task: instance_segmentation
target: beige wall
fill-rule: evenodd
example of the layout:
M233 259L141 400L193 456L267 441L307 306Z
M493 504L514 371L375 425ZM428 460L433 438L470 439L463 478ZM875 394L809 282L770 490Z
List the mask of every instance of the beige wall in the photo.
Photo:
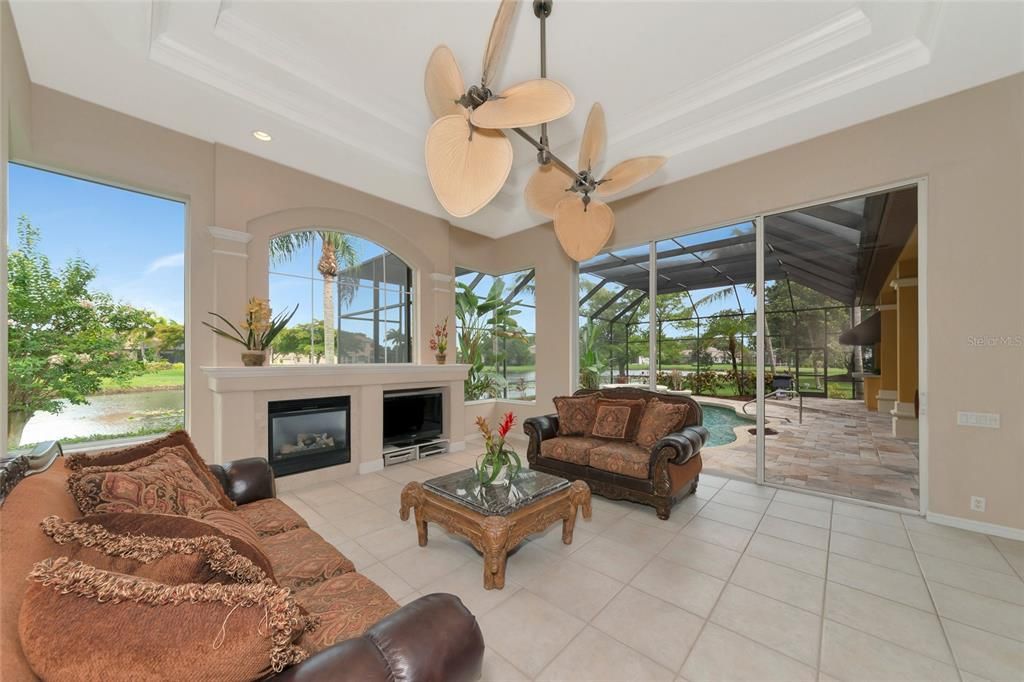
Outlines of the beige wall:
M610 247L620 247L730 223L799 204L927 177L927 224L921 235L927 321L925 338L927 393L921 398L928 414L927 434L929 512L1024 529L1024 349L1019 342L1024 335L1024 174L1024 75L1018 75L615 202L617 225ZM564 370L571 358L568 336L573 294L572 266L560 253L549 224L499 240L488 252L511 257L509 262L491 263L498 270L532 264L526 258L536 254L538 289L538 373L547 377L540 399L572 390L572 380ZM1001 429L957 427L957 410L1001 413ZM972 345L972 337L1011 337L1009 344L980 347ZM968 501L971 495L987 497L987 512L971 512ZM456 260L480 251L453 244Z
M416 316L414 332L424 362L434 362L421 331L454 309L449 286L431 275L451 273L448 222L230 148L189 137L39 86L31 86L31 133L24 144L14 144L12 159L188 202L186 241L187 426L202 450L209 452L214 439L213 402L202 365L240 365L239 347L226 341L214 342L214 336L199 324L211 310L236 318L247 295L267 295L266 239L273 234L314 224L346 230L373 240L402 257L416 270ZM209 226L252 232L252 240L239 248L238 258L222 253L240 246L211 238Z

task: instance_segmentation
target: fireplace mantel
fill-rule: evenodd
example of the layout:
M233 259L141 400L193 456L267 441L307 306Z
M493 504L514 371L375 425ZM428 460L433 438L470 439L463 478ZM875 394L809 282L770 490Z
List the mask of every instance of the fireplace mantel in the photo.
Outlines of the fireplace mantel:
M273 401L340 396L350 396L352 416L351 434L352 463L308 473L319 476L345 476L382 469L383 393L388 390L440 387L444 396L445 435L450 439L452 449L464 448L464 385L469 369L469 365L350 364L346 365L274 365L262 367L202 367L213 396L214 426L214 461L222 462L244 457L267 456L268 440L268 402ZM280 479L290 484L291 476Z
M205 366L201 368L208 378L209 389L217 393L318 388L323 387L403 384L413 382L436 381L440 382L463 381L467 378L469 365L463 364L440 365L388 364L350 364L328 365L299 364L295 365L275 365L260 367L217 367Z

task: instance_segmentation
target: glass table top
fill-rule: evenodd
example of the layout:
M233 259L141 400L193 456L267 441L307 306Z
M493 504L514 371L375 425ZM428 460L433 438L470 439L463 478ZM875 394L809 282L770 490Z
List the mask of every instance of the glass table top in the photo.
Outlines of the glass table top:
M483 515L506 515L539 499L569 487L570 482L565 479L541 472L522 469L510 483L499 485L481 485L474 469L466 469L427 480L423 484L425 489L457 502Z

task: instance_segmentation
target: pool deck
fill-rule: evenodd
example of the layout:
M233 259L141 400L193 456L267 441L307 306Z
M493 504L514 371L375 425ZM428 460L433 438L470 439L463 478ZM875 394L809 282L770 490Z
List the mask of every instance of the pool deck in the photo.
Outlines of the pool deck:
M868 411L861 401L818 398L804 398L803 424L798 422L798 401L768 400L766 412L767 426L777 431L777 435L766 436L765 461L766 482L780 484L911 509L919 508L918 441L893 437L889 416ZM755 437L747 433L745 427L736 427L738 437L735 442L702 450L704 472L736 478L755 479ZM740 411L742 402L695 395L699 402L732 407ZM749 408L752 417L754 405Z

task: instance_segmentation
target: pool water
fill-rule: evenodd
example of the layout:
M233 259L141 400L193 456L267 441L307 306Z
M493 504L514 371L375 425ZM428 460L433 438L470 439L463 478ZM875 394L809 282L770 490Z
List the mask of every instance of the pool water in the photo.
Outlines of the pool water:
M713 447L727 444L736 441L736 436L733 429L740 425L752 426L755 422L751 419L745 419L736 414L734 408L702 403L703 416L703 425L710 430L710 440L704 447Z

